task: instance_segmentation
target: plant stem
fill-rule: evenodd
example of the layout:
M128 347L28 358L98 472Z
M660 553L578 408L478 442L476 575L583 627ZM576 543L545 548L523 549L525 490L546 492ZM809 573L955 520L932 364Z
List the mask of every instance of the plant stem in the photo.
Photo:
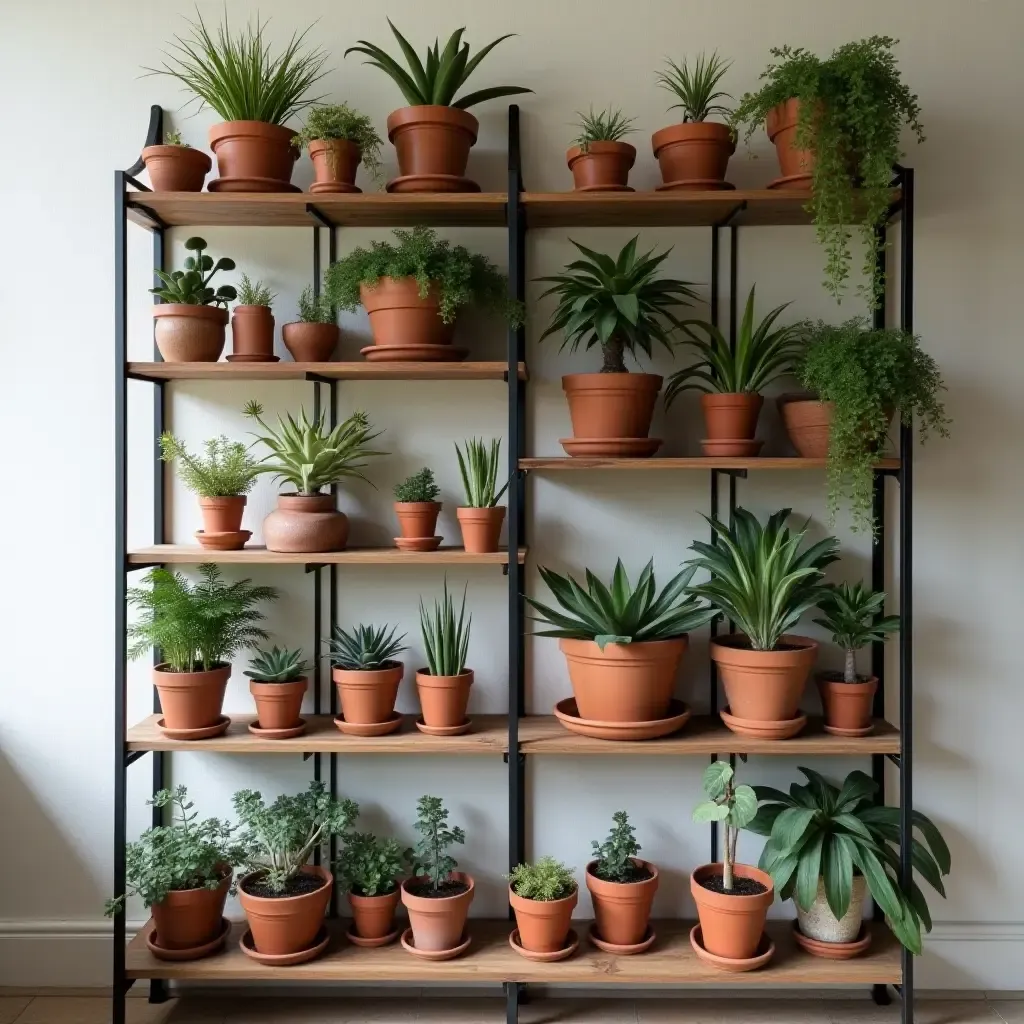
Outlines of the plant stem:
M855 660L855 652L853 648L847 648L845 652L844 682L849 683L855 683L857 679Z
M724 890L729 891L733 890L733 865L735 853L735 849L734 830L727 825L725 828L724 846L723 885Z
M614 335L602 344L603 364L601 373L624 373L628 372L625 366L623 357L624 353L624 343L620 336Z

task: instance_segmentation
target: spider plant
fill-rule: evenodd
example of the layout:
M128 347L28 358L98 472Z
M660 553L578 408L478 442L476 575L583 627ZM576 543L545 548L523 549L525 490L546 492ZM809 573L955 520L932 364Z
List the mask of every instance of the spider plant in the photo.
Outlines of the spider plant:
M466 616L466 587L464 593L459 614L456 620L453 601L444 580L443 599L434 602L433 609L428 611L421 598L419 606L422 637L427 657L429 674L433 676L448 677L461 675L465 670L472 619L472 615Z
M900 629L900 616L883 616L885 592L874 592L860 582L852 586L846 582L827 587L817 606L824 616L814 621L831 632L833 641L844 650L845 657L843 682L855 684L858 680L855 659L856 651L870 643L884 641L887 635Z
M466 507L475 508L487 508L495 506L508 488L507 480L496 493L496 486L501 443L500 439L492 439L489 447L485 447L484 439L472 438L465 441L465 450L455 443L461 476L466 496Z
M665 60L667 68L657 73L657 83L676 96L679 102L670 106L670 110L679 109L683 110L683 122L703 122L716 113L727 118L731 113L731 107L715 102L722 99L732 99L732 95L717 89L722 79L732 65L732 61L723 60L715 50L709 57L702 52L695 60L692 69L686 59L680 64L671 58Z
M637 131L633 126L634 118L628 118L618 109L610 108L595 113L592 106L588 114L577 112L579 120L576 124L578 133L571 143L586 153L590 142L620 142L626 135Z

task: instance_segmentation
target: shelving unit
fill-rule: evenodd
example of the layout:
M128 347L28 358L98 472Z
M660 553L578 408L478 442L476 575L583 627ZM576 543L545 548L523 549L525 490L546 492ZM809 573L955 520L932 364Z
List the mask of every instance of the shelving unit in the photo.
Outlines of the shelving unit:
M337 228L430 225L506 228L510 294L525 300L527 229L602 226L709 228L712 319L718 322L722 233L729 232L729 334L735 340L739 227L809 224L805 193L761 190L700 193L527 193L522 188L518 107L509 109L508 193L441 195L355 195L152 193L134 178L142 164L115 174L116 547L115 634L115 891L123 891L125 876L126 775L129 765L150 755L154 790L164 785L168 754L189 749L231 754L299 754L312 757L314 778L321 778L326 755L330 789L337 794L338 754L503 757L508 765L509 865L526 860L526 770L533 756L710 757L745 755L869 757L884 798L886 758L900 768L902 873L909 882L912 799L912 435L902 426L899 457L880 460L875 466L873 511L880 526L872 547L872 588L885 589L885 551L893 525L886 522L886 479L898 484L899 596L899 729L885 720L886 683L882 644L872 649L872 673L879 678L873 735L852 739L830 736L812 719L801 736L770 743L733 734L718 720L719 690L712 665L708 715L693 716L681 734L643 743L600 741L566 732L551 715L526 715L524 647L527 477L533 472L694 471L709 473L711 515L736 510L738 481L753 471L822 472L822 461L796 458L654 458L646 460L527 457L525 448L527 370L523 329L509 331L507 361L452 364L295 363L174 365L127 361L127 230L133 222L152 232L154 268L162 268L165 232L172 227L237 226L312 229L314 287L319 287L323 229L328 232L329 259L335 259ZM508 406L508 551L480 556L451 548L420 554L388 549L356 549L326 554L278 554L259 548L219 553L164 542L164 473L154 445L154 544L127 550L127 383L132 378L156 387L154 438L162 431L169 386L175 380L306 380L313 385L314 411L319 411L325 386L331 423L335 423L338 381L384 379L506 382ZM442 739L420 734L409 717L393 735L365 740L343 735L335 728L336 694L327 679L330 715L324 710L319 658L313 672L314 711L301 738L269 742L247 731L253 716L235 716L225 736L190 744L169 740L156 729L157 713L130 727L126 720L126 574L148 566L212 560L227 564L299 564L314 577L314 644L318 650L323 616L323 571L327 570L328 620L335 623L337 570L353 564L498 565L508 577L508 715L475 716L471 733ZM127 944L123 915L114 925L113 1022L124 1024L124 995L134 980L151 979L150 999L166 999L166 981L316 981L503 982L509 1024L516 1024L524 984L629 985L870 985L876 1002L889 1002L888 985L900 991L902 1024L913 1020L913 964L880 919L870 924L875 939L867 956L835 963L812 957L795 947L788 922L769 924L778 952L768 968L748 974L725 974L700 965L689 946L687 921L654 922L659 939L649 953L615 958L591 948L584 935L589 922L573 921L581 940L578 954L558 964L533 964L508 947L509 922L470 919L474 942L467 955L446 963L422 963L397 946L359 950L337 935L324 958L285 971L263 968L240 953L234 931L223 953L187 964L153 960L141 934ZM899 225L899 324L912 330L913 170L896 168L890 218ZM162 112L155 106L147 144L162 139ZM718 859L718 834L711 828L710 860Z

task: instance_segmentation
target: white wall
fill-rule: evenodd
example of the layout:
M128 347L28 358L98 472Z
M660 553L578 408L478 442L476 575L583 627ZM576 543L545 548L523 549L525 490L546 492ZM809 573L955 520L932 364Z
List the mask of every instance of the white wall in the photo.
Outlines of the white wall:
M918 804L939 822L955 854L948 901L932 900L938 924L919 973L922 986L1020 988L1024 911L1016 864L1024 842L1016 796L1022 783L1016 625L1022 609L1018 438L1022 428L1017 285L1020 245L1018 98L1024 85L1018 43L1024 19L1015 0L830 3L813 0L717 3L559 3L523 0L514 5L394 0L386 7L294 0L261 5L276 39L319 18L312 35L334 54L324 92L372 114L379 128L400 99L389 80L341 54L357 37L388 43L385 12L418 44L464 23L474 45L514 30L484 65L480 83L518 82L536 90L522 102L527 188L568 188L564 156L574 110L613 103L637 118L640 155L632 182L641 189L658 182L646 137L669 121L667 98L652 81L661 57L717 47L736 61L727 86L736 95L755 84L770 45L789 41L823 52L851 38L882 32L901 37L900 66L921 98L929 141L907 157L918 170L916 325L945 375L955 436L920 451L915 498L916 783ZM112 878L112 170L132 163L143 140L150 102L176 109L181 97L169 80L139 77L193 5L38 1L5 9L0 51L6 145L0 167L5 243L0 249L4 366L3 431L8 440L4 612L7 666L0 679L0 985L105 984L108 944L99 912ZM646 851L664 870L658 914L690 913L685 874L707 856L707 832L688 823L702 765L638 759L540 759L529 773L532 848L582 866L614 809L628 806ZM652 553L666 578L704 529L705 475L592 475L531 480L531 563L608 572L619 554L634 574ZM469 432L497 433L505 420L501 384L342 384L341 409L366 408L393 454L373 471L380 491L356 484L345 496L357 543L390 537L389 486L425 461L434 463L450 506L457 494L450 441ZM416 796L425 790L442 795L470 835L463 862L482 880L477 911L498 912L506 844L505 776L501 762L357 758L341 763L341 790L364 803L371 820L407 835ZM842 316L819 286L820 255L807 229L741 231L740 298L756 279L763 304L793 300L792 316ZM277 320L288 319L310 271L309 231L206 231L209 242L278 291ZM175 758L175 778L189 783L204 812L228 813L230 793L244 783L272 793L304 785L310 764L284 757L243 760L198 754ZM242 401L257 395L273 413L311 400L309 385L228 386L175 385L171 426L193 443L220 429L242 435ZM471 659L478 673L473 710L500 711L506 690L504 579L495 571L476 569L451 576L469 582L475 617ZM416 597L440 587L440 571L347 568L338 574L342 620L388 617L416 634ZM531 451L554 454L569 425L558 375L586 365L537 342L547 308L532 304L529 333ZM789 502L822 525L821 482L812 476L755 474L741 485L742 500L761 514ZM309 645L311 582L297 570L263 568L250 575L283 589L272 622L277 642ZM133 383L132 536L148 541L148 390ZM554 642L528 643L529 709L545 713L569 688ZM646 243L676 246L666 269L697 282L708 282L708 231L645 230ZM486 188L503 188L505 108L481 107L481 134L470 167ZM132 353L146 358L148 237L132 229ZM697 453L699 421L691 406L657 421L668 454ZM563 231L530 235L529 275L554 272L571 251ZM732 180L753 186L771 178L774 158L759 136L756 161L734 157ZM705 691L704 643L697 639L679 691L699 703ZM194 500L174 486L173 539L185 541L198 524ZM792 760L753 758L747 778L783 784L793 776ZM131 774L131 828L144 828L147 768L143 762ZM500 261L505 250L502 231L451 233ZM146 668L130 673L131 719L143 716L150 700ZM865 540L841 531L850 576L867 571ZM494 324L464 334L476 353L500 350L502 331ZM250 501L246 524L255 529L273 499L265 480ZM368 332L362 315L346 319L345 357L351 358ZM198 147L213 116L173 120ZM578 232L598 248L622 245L625 230ZM249 709L244 679L234 679L227 709ZM343 231L341 252L373 235ZM241 21L251 6L229 0L231 15ZM201 11L215 21L222 5L202 0ZM755 858L757 841L744 837L743 854ZM773 408L764 429L778 443ZM304 159L295 180L311 177Z

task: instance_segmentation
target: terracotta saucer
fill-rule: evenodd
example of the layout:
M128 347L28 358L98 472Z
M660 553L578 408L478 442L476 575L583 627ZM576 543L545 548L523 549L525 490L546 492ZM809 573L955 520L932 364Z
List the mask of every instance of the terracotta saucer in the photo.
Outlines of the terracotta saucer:
M252 536L251 531L244 530L207 533L202 530L195 531L195 536L201 547L210 550L241 550Z
M382 346L372 345L361 348L360 353L370 362L462 362L468 353L468 349L445 345L422 344L424 345L392 345Z
M586 186L574 189L574 191L588 193L615 192L629 193L636 192L634 188L629 186L607 185L594 185L592 186Z
M704 455L710 457L752 457L757 455L765 442L758 440L702 440L701 444Z
M828 942L811 938L803 934L799 929L798 920L793 921L793 935L797 945L813 956L831 960L846 960L851 959L865 952L871 944L872 937L871 931L862 925L860 937L852 942Z
M698 958L711 966L724 971L734 973L742 973L758 969L770 961L775 951L775 946L767 934L763 932L755 956L747 959L738 959L722 957L710 953L702 946L702 935L699 923L690 930L690 943Z
M217 192L294 193L302 192L300 188L290 183L285 183L277 179L258 177L231 177L211 180L207 186L208 192Z
M764 187L773 190L802 191L811 192L812 175L809 174L802 174L798 175L785 176L774 179Z
M658 185L656 191L707 191L734 190L736 185L717 179L682 179Z
M846 728L824 724L823 728L826 733L837 736L854 738L867 736L873 733L875 727L873 723L865 727L856 729Z
M619 955L634 955L644 952L649 949L656 939L656 934L649 925L644 937L639 943L632 945L620 945L607 942L599 937L596 932L596 922L592 922L589 929L588 936L592 944L602 951Z
M727 709L720 711L720 716L728 728L736 734L768 740L784 740L796 736L805 726L807 722L807 716L801 713L793 719L786 721L778 721L772 722L744 719L731 715Z
M402 933L400 941L403 948L412 955L425 960L434 961L443 961L453 959L459 956L469 948L471 941L471 936L468 932L464 932L463 941L457 946L448 950L435 951L421 950L417 949L413 943L412 930L410 926Z
M280 357L276 356L271 356L244 354L231 354L226 356L226 361L234 363L261 363L276 362L280 361Z
M440 545L443 539L440 535L431 537L419 538L394 538L395 544L398 549L405 551L422 552L435 551Z
M580 719L575 699L571 697L556 703L553 713L558 720L568 731L599 739L634 741L648 740L669 735L680 730L691 716L691 708L682 702L673 698L669 708L669 715L663 719L646 722L628 723Z
M394 942L398 939L400 933L400 929L396 929L383 937L375 938L367 938L359 936L354 933L352 925L346 932L346 938L354 945L361 948L379 948L390 944Z
M579 939L575 929L570 929L567 936L567 945L562 949L552 952L538 952L525 949L521 944L519 931L517 927L509 934L509 944L518 954L531 961L544 963L561 961L573 955L578 947Z
M303 734L306 728L306 724L305 720L300 719L299 724L290 728L267 729L260 727L258 722L249 723L248 730L252 734L264 739L271 740L281 740L293 738Z
M652 456L662 444L661 439L651 438L599 438L595 439L567 438L559 441L568 455L576 457L633 457L640 458Z
M169 739L184 741L195 741L212 738L221 735L226 732L230 724L230 718L222 715L219 721L212 725L195 729L170 729L164 725L164 718L160 717L157 722L157 726L163 735Z
M322 926L316 937L314 945L308 949L294 953L273 955L259 953L254 947L251 930L247 929L239 941L239 948L250 958L264 965L285 967L308 962L318 957L326 948L330 940L330 934L325 926Z
M455 726L442 727L438 726L428 726L421 717L415 723L418 730L428 735L441 737L462 735L470 731L472 727L472 719L467 718L465 722Z
M350 194L361 193L362 189L352 184L341 182L313 182L309 188L309 192L314 194L329 193L342 194L340 193Z
M146 945L154 957L163 961L180 962L198 960L220 950L224 945L231 927L231 922L222 916L219 933L214 939L200 946L187 949L165 949L156 942L157 937L154 923L150 922L146 929L145 934Z
M381 723L360 724L350 723L345 720L341 713L334 717L334 724L343 734L360 737L373 737L385 735L395 732L402 726L403 716L397 712L392 712L391 718Z
M467 177L437 174L439 175L415 175L399 176L387 183L386 191L390 193L429 193L433 192L458 193L480 192L480 185Z

